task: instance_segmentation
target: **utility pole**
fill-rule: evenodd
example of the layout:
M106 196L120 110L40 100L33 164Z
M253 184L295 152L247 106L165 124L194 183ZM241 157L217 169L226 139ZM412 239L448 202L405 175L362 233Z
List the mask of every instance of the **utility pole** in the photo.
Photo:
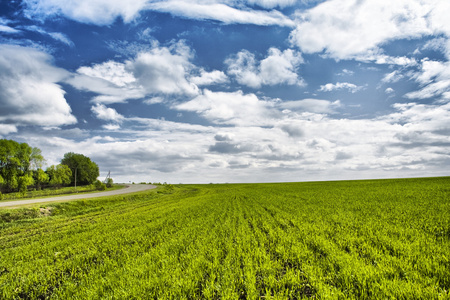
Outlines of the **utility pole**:
M75 167L75 181L74 179L75 183L75 189L76 191L76 187L77 173L77 167Z
M111 177L110 171L109 171L104 181L102 182L106 184L108 180L108 178L112 178Z

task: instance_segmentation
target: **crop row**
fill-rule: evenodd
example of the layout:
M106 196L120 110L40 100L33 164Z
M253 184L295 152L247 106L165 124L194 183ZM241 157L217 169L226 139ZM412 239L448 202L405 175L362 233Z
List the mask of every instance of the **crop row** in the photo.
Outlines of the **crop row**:
M3 225L0 237L0 298L57 299L252 299L300 299L304 298L327 299L449 299L450 286L450 198L449 178L424 179L302 183L223 185L183 185L157 193L153 191L136 196L75 202L55 205L53 217L25 219Z

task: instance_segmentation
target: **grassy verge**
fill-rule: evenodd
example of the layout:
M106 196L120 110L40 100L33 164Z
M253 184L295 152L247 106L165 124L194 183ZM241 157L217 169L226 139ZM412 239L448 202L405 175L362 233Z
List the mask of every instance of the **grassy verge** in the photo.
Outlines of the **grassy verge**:
M450 178L439 178L267 184L193 185L165 186L138 194L54 204L47 214L33 215L31 210L17 210L18 219L0 219L0 298L13 299L235 299L449 299L450 279Z
M49 188L41 190L29 191L24 194L19 192L15 193L1 194L0 199L2 201L9 201L29 199L38 198L44 198L64 195L86 193L99 192L94 185L90 185L86 186L81 186L76 188L74 187L66 187L54 189L55 188ZM114 184L111 188L107 188L106 191L121 189L125 187L125 185Z

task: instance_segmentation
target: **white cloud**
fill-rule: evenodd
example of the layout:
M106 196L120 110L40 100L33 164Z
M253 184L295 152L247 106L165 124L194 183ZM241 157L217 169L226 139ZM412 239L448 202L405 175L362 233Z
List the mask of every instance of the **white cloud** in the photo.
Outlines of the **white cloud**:
M393 105L396 110L396 112L390 114L379 118L380 120L384 120L392 124L401 124L410 131L421 132L438 132L444 130L449 131L448 136L441 136L442 142L448 139L450 133L450 103L442 105L431 105L412 103L398 103Z
M231 93L221 92L213 92L205 89L202 94L187 102L175 105L173 108L178 110L193 111L199 114L210 121L217 124L230 124L244 126L254 125L257 124L261 126L272 123L273 113L270 107L275 105L271 102L260 100L255 94L245 94L241 91Z
M119 122L120 123L125 118L114 109L113 108L109 108L102 104L95 104L97 105L91 107L91 111L94 113L97 118L102 120Z
M259 62L256 60L255 55L244 49L235 55L227 59L225 62L228 66L228 74L235 77L238 83L255 88L259 88L263 85L276 85L280 84L297 85L304 85L303 79L299 77L297 73L299 66L303 61L301 54L295 51L288 49L282 52L276 48L269 48L267 57Z
M150 105L155 104L162 103L164 102L164 98L162 97L152 97L152 98L144 100L143 103Z
M420 90L407 93L405 96L406 97L410 99L417 99L438 98L441 96L449 100L448 93L450 90L450 79L446 80L442 80L428 84Z
M260 6L267 9L278 7L282 8L294 5L297 1L295 0L247 0L247 3Z
M112 83L119 87L123 87L127 86L136 82L136 80L132 73L126 70L125 64L117 62L111 61L107 61L107 62L95 65L91 67L81 67L76 71L79 73L91 77L103 79Z
M44 35L47 35L58 41L59 41L67 45L68 46L72 47L75 45L74 44L65 34L58 32L48 32L42 28L34 25L30 26L23 27L27 30L37 32Z
M77 70L77 74L75 74L65 81L78 89L93 92L99 94L93 98L93 102L110 104L111 103L118 103L125 102L130 99L137 99L145 97L145 90L139 85L132 82L126 84L123 78L127 78L128 74L124 69L124 65L117 64L118 68L114 70L110 70L111 74L102 74L99 70L108 70L103 68L103 64L102 64L91 67L82 67ZM116 83L125 83L119 87ZM121 70L125 73L120 74Z
M349 59L361 56L366 57L371 55L375 58L381 54L379 48L385 43L396 39L413 38L418 38L435 34L449 34L450 28L449 19L445 17L443 12L449 9L448 1L436 0L426 0L422 1L402 0L393 1L381 0L356 1L340 0L331 0L322 3L309 10L297 13L297 27L291 34L291 42L299 47L304 53L319 53L323 51L333 58L342 59ZM391 62L386 58L381 57L380 63L392 63L403 64L412 63L404 59L395 59Z
M337 90L347 89L348 90L352 93L357 93L355 92L359 91L365 87L361 86L358 86L354 84L345 82L341 83L342 82L337 82L336 84L328 83L324 85L321 85L319 91L329 92Z
M103 125L102 127L107 130L110 131L116 131L120 129L121 128L120 125L116 124L105 124L107 125Z
M43 20L58 15L62 15L68 18L79 22L100 25L110 25L119 17L128 23L136 19L141 11L149 10L169 13L176 16L193 19L202 20L216 20L228 24L244 24L290 26L294 26L294 22L277 10L258 10L247 7L245 3L233 1L206 1L198 0L194 1L180 0L168 0L164 1L152 0L123 1L117 0L86 0L74 1L52 0L23 0L26 6L25 11L25 15L31 19L39 19ZM264 8L285 7L293 4L294 0L252 0L247 4L260 6Z
M6 134L14 133L18 131L16 126L15 125L7 124L0 124L0 135L8 135Z
M410 58L403 56L395 57L386 55L379 53L367 53L369 54L364 54L356 56L355 55L355 59L360 61L367 62L373 62L377 64L386 64L390 65L407 66L412 66L417 64L417 62L414 58Z
M381 81L384 83L393 83L397 82L403 78L404 78L404 76L400 71L396 70L394 72L388 73L383 77Z
M428 41L425 44L421 49L422 50L429 50L429 49L438 51L445 52L447 47L448 39L440 37L441 38L435 38Z
M288 181L387 177L429 176L446 175L450 152L450 105L396 104L393 113L375 118L354 120L342 118L334 119L324 114L298 109L285 114L279 111L285 109L280 102L262 101L252 94L234 93L215 93L205 91L205 98L187 104L186 108L212 120L217 119L214 126L195 125L154 119L128 118L119 132L118 124L103 125L103 129L124 133L124 138L94 137L78 142L66 139L53 137L49 138L33 135L28 138L32 144L42 149L45 157L61 157L65 152L74 151L91 157L100 167L103 174L110 169L116 182L141 181L156 181L177 183ZM331 106L335 103L322 101L300 102L309 107ZM239 106L243 110L252 111L251 115L238 112ZM256 115L266 118L264 122L257 121ZM133 130L133 122L139 124ZM60 136L71 136L62 132Z
M45 19L57 15L63 15L68 18L76 21L86 23L98 25L108 25L114 22L120 16L125 22L129 22L136 18L145 5L147 0L124 1L118 0L83 0L75 1L53 0L23 0L26 6L25 13L28 18L33 19Z
M390 88L386 88L385 91L386 94L390 94L395 93L395 90L394 89L389 87Z
M200 70L200 74L199 76L195 76L190 78L190 81L198 86L203 86L207 85L220 84L228 82L228 78L226 74L225 73L221 71L215 70L211 72L207 72L203 69Z
M7 25L10 23L12 23L12 21L4 18L0 17L0 32L2 32L8 34L13 34L18 33L21 31L17 29L16 29Z
M167 47L161 47L156 44L150 49L146 51L138 53L136 58L122 62L109 61L89 67L85 66L81 67L77 70L78 74L67 80L70 84L79 89L94 92L100 95L94 97L93 101L99 103L106 103L125 102L130 99L139 99L147 96L160 95L181 95L194 96L199 93L197 85L189 81L191 74L196 68L190 61L194 55L190 49L183 42L179 42Z
M225 4L218 1L197 1L175 0L170 0L166 1L156 1L148 3L146 7L151 10L162 12L166 12L176 16L200 20L216 20L228 24L251 24L267 26L269 25L290 26L294 25L293 21L278 11L274 10L269 11L261 10L252 10L247 8L239 9Z
M228 74L234 76L239 83L245 85L255 88L259 88L262 83L262 79L260 78L256 60L255 55L246 50L242 50L234 56L226 60L225 62L228 66Z
M48 35L52 37L52 38L61 42L71 47L75 46L74 45L74 44L65 34L58 32L49 32Z
M64 97L65 91L56 83L62 81L68 76L67 72L51 65L51 57L47 54L34 49L8 45L0 45L0 122L17 126L23 125L58 126L77 123L76 118L72 115L70 107Z
M132 72L138 83L145 89L148 94L162 93L163 94L187 95L192 96L198 94L198 87L194 84L188 81L189 74L194 67L190 61L193 55L190 49L182 42L178 42L170 47L155 47L149 51L139 53L135 59L127 62L126 66L129 71Z
M337 108L341 107L341 104L339 100L332 102L327 100L313 99L302 99L304 100L290 101L284 101L279 103L278 106L283 109L287 109L293 111L303 111L315 113L320 114L330 114L334 113Z
M448 93L450 92L450 61L443 62L437 61L433 61L426 59L422 61L421 70L416 73L413 77L416 81L422 85L422 86L419 90L410 92L405 95L405 97L412 99L439 98L440 97L450 100Z
M450 63L448 62L433 61L426 59L422 61L421 71L417 74L416 79L420 84L426 84L430 83L434 80L450 79Z
M345 69L343 69L342 72L341 72L336 75L341 76L353 76L355 72L351 70Z
M7 33L16 33L20 32L20 31L6 25L1 25L0 23L0 32Z

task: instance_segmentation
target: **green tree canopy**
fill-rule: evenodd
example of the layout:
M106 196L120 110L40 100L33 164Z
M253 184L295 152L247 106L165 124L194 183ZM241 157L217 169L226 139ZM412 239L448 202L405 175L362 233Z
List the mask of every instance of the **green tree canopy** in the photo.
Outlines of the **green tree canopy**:
M26 143L19 143L12 140L0 139L0 175L3 179L1 186L1 191L15 191L20 187L21 191L26 190L27 185L34 184L30 173L30 161L32 160L33 148ZM34 153L36 162L44 160L39 149L35 147Z
M34 171L33 172L33 178L36 185L38 189L41 189L41 185L49 182L49 178L48 174L41 169L40 168ZM69 182L70 184L70 180L69 178Z
M31 152L30 159L30 164L32 169L37 170L42 169L45 160L40 149L36 147L33 147Z
M61 164L68 166L72 172L71 180L71 184L74 184L75 180L75 172L76 174L76 179L77 185L86 185L94 183L99 175L99 169L98 165L94 162L92 162L90 158L80 154L70 152L65 154L63 159L61 160Z
M67 185L71 183L72 172L71 172L70 168L66 165L58 164L60 165L53 165L48 168L47 168L46 172L49 178L49 184L52 186L58 186Z

